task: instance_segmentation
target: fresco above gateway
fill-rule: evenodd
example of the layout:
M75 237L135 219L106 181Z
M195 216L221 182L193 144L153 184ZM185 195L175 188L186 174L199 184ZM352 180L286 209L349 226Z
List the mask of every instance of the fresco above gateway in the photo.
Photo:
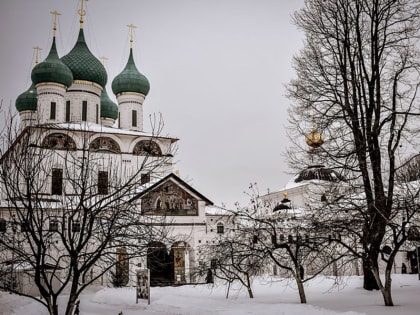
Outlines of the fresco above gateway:
M175 183L171 181L167 181L161 185L144 195L141 199L141 209L143 214L154 215L185 216L194 216L198 215L198 200Z

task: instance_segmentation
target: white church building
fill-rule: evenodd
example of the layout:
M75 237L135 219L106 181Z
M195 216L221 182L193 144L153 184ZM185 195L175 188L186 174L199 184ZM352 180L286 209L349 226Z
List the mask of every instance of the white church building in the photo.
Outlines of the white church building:
M92 163L92 169L95 174L90 177L89 190L96 196L112 196L116 177L121 181L134 175L139 180L132 188L134 196L132 202L138 204L142 215L152 217L165 217L165 224L170 230L168 238L172 243L159 240L150 242L147 255L129 261L130 277L127 284L135 284L135 272L141 268L149 268L152 284L187 283L202 281L194 276L193 271L200 264L208 264L200 260L198 247L211 241L217 234L224 233L223 210L219 216L218 208L212 202L174 173L173 146L179 139L159 135L157 131L144 132L143 115L143 105L150 88L149 81L136 67L131 44L127 65L112 81L112 92L116 95L117 104L110 99L106 91L107 73L101 61L92 54L85 39L83 25L83 15L81 15L79 34L74 47L65 55L59 56L56 47L55 24L51 48L45 60L36 64L31 72L32 86L16 98L16 107L20 117L19 134L1 159L1 163L7 163L8 157L26 141L31 141L28 147L35 148L34 161L40 154L48 163L42 167L43 180L38 185L38 192L51 211L57 213L56 219L45 219L45 229L53 231L65 223L59 221L60 201L74 199L79 192L73 176L79 171L75 162L70 163L70 158L81 163ZM13 233L13 240L24 237L24 227L16 225L15 219L11 218L10 204L13 193L22 191L20 186L13 190L2 182L0 209L0 234ZM77 232L82 223L76 219L71 224L71 229ZM0 264L5 267L12 257L3 255ZM115 254L117 260L125 256L123 251ZM101 278L102 283L110 280Z

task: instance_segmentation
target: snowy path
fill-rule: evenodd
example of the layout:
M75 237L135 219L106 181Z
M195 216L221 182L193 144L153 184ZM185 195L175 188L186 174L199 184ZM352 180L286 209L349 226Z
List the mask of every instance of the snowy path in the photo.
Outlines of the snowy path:
M232 289L229 299L225 299L226 289L223 285L216 286L208 285L155 288L151 288L151 306L144 301L135 302L135 288L122 288L118 289L110 288L92 288L81 297L80 315L118 315L121 311L125 315L157 315L161 314L180 315L234 315L238 314L279 315L331 315L335 314L356 315L391 315L395 314L416 315L420 313L420 282L416 275L395 275L393 282L393 294L395 307L384 307L381 296L379 292L367 292L361 288L362 279L358 277L347 278L339 287L331 287L335 280L326 278L318 278L310 282L306 288L308 304L304 305L299 304L298 294L292 283L285 281L272 281L268 279L257 279L254 283L255 299L249 299L245 291ZM2 292L0 292L0 315L43 315L48 313L41 305L31 300Z

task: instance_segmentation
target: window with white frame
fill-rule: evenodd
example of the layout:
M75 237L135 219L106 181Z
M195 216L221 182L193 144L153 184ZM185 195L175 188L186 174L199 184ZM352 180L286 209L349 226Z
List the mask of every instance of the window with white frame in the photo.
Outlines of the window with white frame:
M219 222L217 225L217 234L224 234L224 227L223 223Z

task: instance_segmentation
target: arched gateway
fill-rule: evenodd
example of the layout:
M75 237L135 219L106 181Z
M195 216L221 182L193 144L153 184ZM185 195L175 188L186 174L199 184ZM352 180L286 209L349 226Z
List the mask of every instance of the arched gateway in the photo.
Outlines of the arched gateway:
M168 251L166 245L160 242L151 242L148 247L147 256L147 268L150 269L150 282L151 286L162 286L176 284L184 284L189 282L188 271L190 263L189 259L190 255L189 252L191 247L185 242L175 242L171 247L170 251Z

